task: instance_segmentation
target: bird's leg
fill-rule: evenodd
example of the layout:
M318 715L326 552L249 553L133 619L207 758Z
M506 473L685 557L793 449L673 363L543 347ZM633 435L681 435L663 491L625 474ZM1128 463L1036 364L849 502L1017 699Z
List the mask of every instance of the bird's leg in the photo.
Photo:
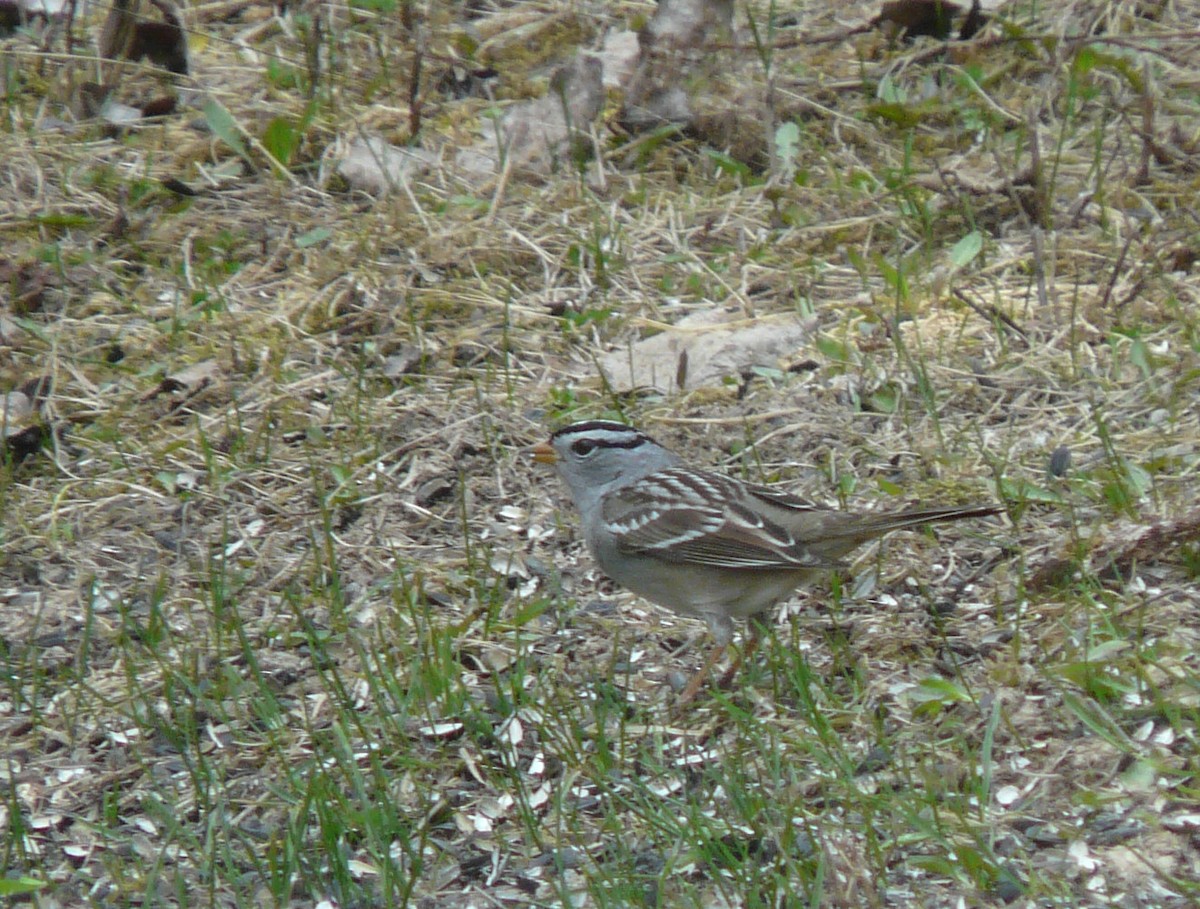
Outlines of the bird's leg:
M761 641L765 626L758 616L752 616L749 621L749 633L745 642L733 660L731 665L721 677L717 686L722 689L730 688L737 673L743 663L754 655Z
M706 680L710 672L720 660L728 646L728 641L723 643L719 642L713 646L702 667L693 675L676 701L676 706L681 706L690 703Z
M685 705L693 699L712 671L719 662L727 649L733 637L733 623L729 616L722 611L705 616L714 640L714 644L703 665L691 678L676 702L676 706Z

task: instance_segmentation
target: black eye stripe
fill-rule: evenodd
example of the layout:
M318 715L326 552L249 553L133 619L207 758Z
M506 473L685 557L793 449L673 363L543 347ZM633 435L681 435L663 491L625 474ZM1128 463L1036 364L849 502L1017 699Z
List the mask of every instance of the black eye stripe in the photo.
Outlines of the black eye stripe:
M553 434L552 441L565 437L577 435L583 437L579 441L572 443L572 449L576 454L585 455L597 448L620 449L633 449L652 441L649 437L632 427L614 422L598 420L573 424L559 430ZM576 447L582 442L587 442L587 451L579 451Z

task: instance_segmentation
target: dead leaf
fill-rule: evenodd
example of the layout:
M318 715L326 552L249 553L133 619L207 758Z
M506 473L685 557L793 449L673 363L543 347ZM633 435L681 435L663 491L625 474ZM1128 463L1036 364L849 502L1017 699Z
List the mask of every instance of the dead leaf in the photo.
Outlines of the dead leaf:
M13 347L18 346L25 332L17 323L0 313L0 343Z
M948 0L892 0L883 4L880 14L873 20L873 24L892 34L899 34L907 42L919 36L928 36L943 40L949 39L954 20L964 12L961 6ZM970 39L988 22L988 16L982 11L981 0L974 0L962 20L959 31L959 39L964 40Z
M631 30L609 31L605 37L602 47L597 55L602 65L602 80L605 88L620 88L627 84L634 73L639 53L639 41L637 33Z
M42 375L26 381L17 390L28 397L32 406L40 409L53 389L53 378L48 375Z
M104 24L98 43L99 54L109 60L123 59L135 61L145 58L175 74L187 74L189 70L186 35L180 10L173 0L149 0L162 13L164 22L148 22L140 9L140 0L114 0Z
M12 391L0 397L0 456L6 460L10 459L17 463L39 450L46 436L46 429L35 409L34 401L24 391Z
M133 39L133 32L137 23L137 15L140 4L139 0L113 0L101 31L97 47L100 56L107 59L116 59L125 57Z
M172 394L183 391L183 399L192 397L214 382L219 372L219 364L214 360L207 360L187 367L165 377L155 389L142 398L143 403L164 394Z
M422 349L418 345L404 344L396 351L387 357L383 364L382 371L385 377L395 380L404 375L418 373L424 357Z
M740 310L716 309L687 316L666 330L600 357L599 366L614 389L621 391L640 388L653 388L665 392L680 390L671 386L683 379L691 389L720 382L728 376L737 376L754 367L778 367L781 360L789 358L810 339L812 324L793 316L745 319Z
M161 180L162 186L169 191L178 195L190 197L197 196L198 192L187 184L173 177L169 177Z
M164 95L152 99L144 103L141 107L142 116L147 118L151 117L164 116L173 113L176 109L178 105L178 99L172 95Z
M572 160L581 143L586 144L586 134L603 107L604 93L601 61L591 54L580 53L570 62L559 67L551 76L549 90L542 98L520 103L508 109L498 123L492 125L484 139L458 156L457 165L468 172L491 175L502 166L529 173L551 174Z
M0 287L7 285L10 308L15 314L20 315L41 310L44 304L47 289L58 284L57 277L48 265L32 260L17 263L8 259L0 259Z
M169 19L162 23L139 23L135 29L128 55L131 60L147 59L175 74L186 75L189 71L186 35L182 27L181 19L177 11L168 12L169 4L163 3L156 3Z
M380 137L354 138L337 165L337 172L353 188L375 195L386 195L394 189L404 185L409 179L436 164L438 160L434 153L418 148L400 148L389 144Z
M33 412L32 403L27 395L19 391L12 391L0 398L0 424L7 433L8 426L20 424Z
M900 34L906 41L921 36L931 36L943 40L949 37L952 19L961 13L961 8L948 0L892 0L883 4L875 23L886 31Z
M668 124L683 126L691 125L694 118L693 95L706 92L714 76L729 66L728 54L720 51L728 45L733 25L733 3L728 0L664 0L638 36L639 53L631 76L627 79L625 103L618 121L633 132L656 129Z
M504 166L517 172L550 174L572 159L604 103L601 61L590 54L580 54L552 74L548 93L541 98L512 106L497 122L490 125L482 139L458 152L452 164L468 175L480 179L493 177ZM395 147L379 138L355 138L337 165L337 172L354 188L382 196L412 180L415 176L444 163L436 152L424 149Z
M99 111L100 118L109 124L116 127L127 126L140 121L143 115L141 108L115 101L110 98L104 102Z
M28 25L35 21L47 22L61 17L65 4L65 0L0 0L0 34L6 33L17 28Z

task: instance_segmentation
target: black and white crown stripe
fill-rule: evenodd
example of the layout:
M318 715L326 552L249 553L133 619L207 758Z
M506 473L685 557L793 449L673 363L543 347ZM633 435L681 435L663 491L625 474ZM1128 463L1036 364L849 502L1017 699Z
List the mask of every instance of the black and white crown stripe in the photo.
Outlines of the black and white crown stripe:
M684 476L690 477L690 483L682 482L671 485L664 497L671 498L670 493L675 491L682 497L689 497L696 493L694 501L702 502L720 498L731 501L750 495L769 504L795 511L808 511L823 510L811 503L778 489L749 483L742 483L705 471L680 468L659 473L661 477ZM595 420L573 424L556 431L551 439L556 440L573 437L591 444L594 448L633 449L646 445L662 448L655 440L634 427L606 420ZM663 480L669 485L671 480Z
M644 433L633 427L611 421L596 420L578 423L562 428L553 434L552 441L574 437L579 441L588 442L595 447L633 449L646 444L657 445L655 441Z

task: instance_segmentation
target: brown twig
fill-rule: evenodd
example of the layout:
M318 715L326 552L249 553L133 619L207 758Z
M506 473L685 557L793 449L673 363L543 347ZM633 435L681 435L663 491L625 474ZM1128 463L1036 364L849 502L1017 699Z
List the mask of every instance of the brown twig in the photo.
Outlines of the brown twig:
M1096 575L1108 577L1123 577L1129 574L1137 564L1160 560L1171 550L1185 544L1200 540L1200 507L1176 519L1155 522L1134 532L1131 538L1101 545L1087 559ZM1030 578L1026 590L1037 591L1069 579L1070 575L1081 567L1079 560L1066 557L1054 557L1042 564Z
M989 321L998 322L1028 344L1028 337L1026 332L1010 317L991 304L978 304L973 301L961 290L954 288L951 292L958 299L983 318Z

